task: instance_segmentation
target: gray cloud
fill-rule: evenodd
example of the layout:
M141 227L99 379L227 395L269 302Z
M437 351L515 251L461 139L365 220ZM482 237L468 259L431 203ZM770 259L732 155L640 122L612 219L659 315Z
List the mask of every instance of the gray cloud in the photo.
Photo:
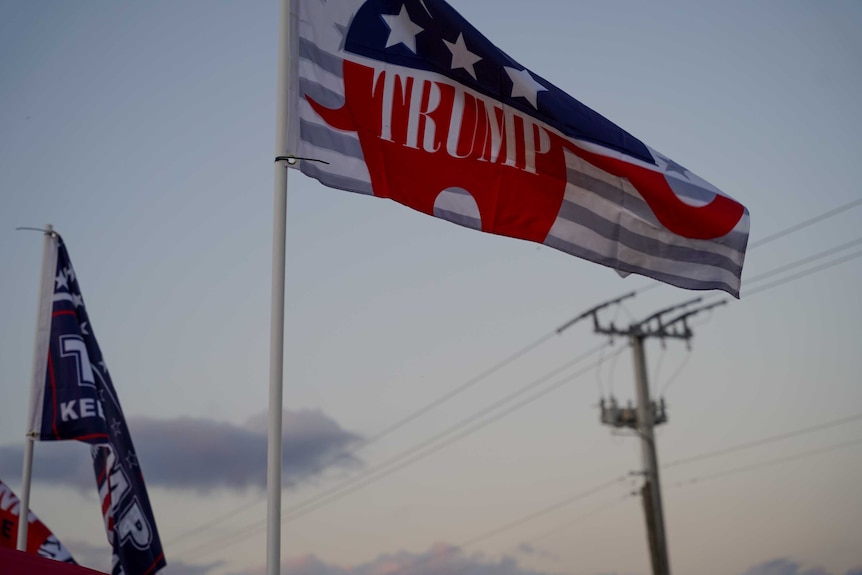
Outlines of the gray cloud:
M529 556L540 557L550 559L555 561L559 560L558 556L551 552L543 549L538 548L528 542L524 542L517 547L516 552Z
M348 567L327 564L313 555L307 555L283 561L281 571L282 575L385 575L403 570L410 575L461 575L469 572L470 575L541 575L540 573L522 568L514 558L505 557L499 560L491 560L480 554L467 554L458 548L446 544L438 543L426 552L421 554L403 552L381 555L369 563ZM230 575L262 575L266 572L262 566L240 572L233 573Z
M819 567L806 566L786 558L777 558L755 566L741 574L744 575L830 575L830 573ZM847 571L845 575L858 575L862 574L862 567Z
M266 481L266 415L252 418L244 427L205 419L184 418L165 420L144 418L130 419L128 423L148 486L206 492L217 489L245 490L249 488L264 489ZM319 477L324 467L352 467L361 464L355 457L341 454L359 441L360 437L341 428L334 420L317 410L285 411L283 417L283 439L284 483L289 486ZM86 445L74 442L40 442L35 448L34 481L70 486L89 492L95 486L90 456ZM0 446L0 477L12 478L20 476L23 446Z
M78 442L64 442L63 446L50 442L39 442L34 449L33 480L60 483L89 492L95 492L95 480L88 446ZM0 446L0 477L10 486L15 486L22 476L23 446L19 445Z

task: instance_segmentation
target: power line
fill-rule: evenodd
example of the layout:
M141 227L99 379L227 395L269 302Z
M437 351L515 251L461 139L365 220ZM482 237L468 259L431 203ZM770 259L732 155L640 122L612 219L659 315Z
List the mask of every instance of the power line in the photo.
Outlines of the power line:
M813 255L798 259L758 275L746 281L746 285L758 282L780 273L789 271L836 253L854 245L862 243L862 237ZM765 285L743 291L742 295L747 296L776 287L830 268L862 256L862 251L858 251L798 273L788 276ZM703 299L712 299L725 296L721 294L710 294Z
M604 364L609 362L608 381L611 395L613 395L614 379L614 373L617 360L622 353L630 347L630 345L627 341L626 344L614 351L610 356L606 356L604 352L604 347L596 369L597 377L600 383L601 392L600 396L604 396L604 384L601 375L602 368Z
M799 223L774 233L753 243L748 246L749 250L754 249L805 228L809 226L835 216L848 210L856 207L862 205L862 198L860 198Z
M659 393L659 397L664 396L667 391L680 375L691 359L692 355L689 350L683 360L676 369L666 382Z
M662 467L666 468L726 454L771 442L791 438L845 424L862 419L862 413L853 415L795 431L734 446L720 450L706 453L675 461ZM791 461L861 444L862 438L852 441L831 445L789 456L723 471L689 481L688 483L700 482L772 465ZM476 543L545 513L549 513L553 509L549 507L528 515L514 522L489 531L482 535L461 544L465 546ZM530 542L540 539L560 529L592 516L613 506L632 496L627 494L623 499L616 500L586 515L557 526L528 540ZM606 487L610 484L617 483L618 479L601 485ZM590 492L598 492L597 488L592 488Z
M804 435L832 428L862 420L862 412L859 413L800 429L751 441L735 445L714 451L695 455L674 460L663 465L662 468L666 469L732 453Z
M341 451L334 456L315 466L311 470L301 473L297 479L302 480L321 472L337 461L345 457L354 455L359 451L379 441L481 382L558 335L559 331L556 330L541 337L504 358L482 372L437 398L429 403L422 406L366 439L348 449ZM211 528L228 520L235 518L238 513L249 509L249 504L244 504L218 517L207 524L204 528ZM198 527L185 531L172 539L175 544L195 535L199 535L202 528ZM264 502L266 498L265 493L250 505L254 505Z
M495 528L462 543L461 546L469 546L486 540L503 532L508 531L540 517L577 502L602 491L612 486L625 481L626 477L622 476L595 486L537 511L530 513L500 527Z
M618 359L623 352L630 347L630 343L626 343L626 345L622 347L613 354L611 360L608 377L609 379L609 388L612 396L614 392L615 370Z
M625 479L617 478L601 484L567 498L557 503L526 515L516 520L493 529L460 544L456 548L468 546L485 540L505 531L509 530L589 496L599 492ZM852 441L836 444L797 454L751 465L743 466L684 482L678 483L674 486L679 486L701 482L751 470L796 460L857 445L862 444L862 438ZM614 501L574 520L570 520L538 535L528 540L528 542L535 541L572 524L593 516L610 508L632 496L627 494L625 497ZM396 575L408 570L419 566L431 559L427 557L421 560L396 570L386 575ZM821 429L829 425L833 426L841 422L862 418L862 413L858 415L813 427L808 430ZM715 456L718 452L713 452L696 457L703 458ZM799 431L781 435L787 437L799 434ZM733 448L729 448L719 453L730 452Z
M489 414L553 377L581 362L608 345L602 344L568 362L490 405L467 417L432 437L409 448L381 463L297 505L287 509L287 513L281 521L285 522L292 521L352 493L432 454L474 433L587 373L597 365L596 361L575 373L564 377L534 394L472 426L467 428L473 422ZM246 539L262 528L264 521L258 520L231 534L229 541L224 538L194 547L185 553L191 553L202 550L216 544L224 543L228 546ZM466 427L463 431L452 436L452 434Z
M844 250L848 248L862 243L862 237L818 253L770 270L757 275L747 280L747 282L756 282L800 266Z
M744 466L708 475L697 477L674 484L675 487L679 487L701 483L707 481L757 469L785 463L821 454L859 445L862 445L862 438L854 440L840 443L792 455Z
M627 500L631 498L632 494L628 494L621 498L616 498L608 503L579 516L568 520L564 523L557 526L523 542L525 543L532 543L556 532L601 514ZM465 572L476 567L475 565L469 565L458 569L444 568L424 575L460 575ZM430 561L433 558L427 556L420 559L386 574L387 575L394 575L403 571L417 567L426 562ZM460 552L462 547L475 543L475 541L472 543L463 543L457 546L449 546L442 555L438 553L433 559L440 559L456 552ZM519 547L514 547L509 550L516 552ZM567 504L555 507L558 509L567 505Z
M633 495L629 493L620 498L616 498L609 502L589 512L571 519L569 519L564 522L542 532L526 540L525 543L533 543L563 530L574 525L599 515L627 500L631 499Z
M482 372L434 400L403 417L367 439L362 441L348 449L340 452L309 470L299 475L298 479L301 480L319 473L335 462L347 456L352 455L398 430L486 379L566 330L584 317L582 314L504 358ZM202 529L209 529L228 520L235 518L238 513L248 510L250 506L263 502L267 498L263 495L250 504L246 504L231 510L211 521L205 526L190 529L173 538L174 543L185 540L192 536L198 536ZM629 294L619 297L619 301L635 294Z
M475 544L507 531L601 491L624 480L624 477L605 482L554 504L533 512L513 521L485 532L446 551L447 554L464 547ZM738 467L674 484L675 487L691 485L740 473L797 460L862 444L862 438L787 456L744 466ZM573 520L569 520L528 540L528 542L536 541L572 524L582 521L617 505L632 496L627 495ZM432 557L426 557L389 573L386 575L398 575L427 563ZM859 419L862 414L808 429L819 429L852 419ZM714 456L720 452L713 452L696 457L703 458ZM786 437L800 434L798 432L792 432L781 436ZM719 453L730 452L733 448L729 448ZM448 573L445 569L440 575L445 575Z
M626 477L624 476L607 481L575 494L553 504L532 512L506 524L492 529L461 543L453 548L447 549L447 554L453 552L450 550L473 545L519 526L600 492L616 484L625 481ZM440 556L425 556L419 560L388 573L386 575L397 575L423 565L433 558Z
M777 287L813 274L857 258L862 256L862 251L858 251L853 253L807 270L750 290L745 291L741 294L747 297L772 288Z
M746 251L749 252L760 247L810 226L833 217L858 206L862 205L862 197L843 205L773 233L749 244ZM633 293L637 295L656 288L663 284L653 279L653 282L636 289Z
M338 454L299 476L299 480L318 473L336 461L359 451L391 434L484 380L551 339L555 335L561 333L562 329L557 329L511 354L484 371L429 403L405 416L364 441ZM862 199L859 199L777 232L750 245L750 250L790 234L862 204ZM852 254L787 278L745 292L744 295L749 295L770 289L861 256L862 252ZM862 238L767 272L749 280L751 282L800 266L862 242ZM235 517L239 513L248 509L250 504L245 504L209 522L204 528L199 527L187 531L172 539L175 543L186 539L190 536L199 536L202 529L208 529ZM658 282L635 289L632 295L642 293L659 286ZM674 381L679 369L665 386L665 390ZM326 497L329 491L316 497ZM383 466L393 464L389 459ZM306 501L298 506L309 505ZM336 489L341 489L344 484L340 484ZM263 497L253 504L263 501ZM565 327L571 326L570 321Z
M301 503L294 508L293 515L284 518L284 520L292 520L317 509L353 492L398 470L433 453L455 441L450 442L445 442L437 446L432 447L427 450L427 453L421 454L417 457L412 458L387 470L385 469L369 479L363 481L357 486L352 486L338 485L335 489L325 492L319 496L320 500L319 502L314 501L319 498L313 498L307 502ZM850 255L849 257L841 258L820 266L811 269L806 271L760 287L745 293L748 295L769 289L773 287L777 287L819 271L823 270L856 257L862 256L862 251ZM453 432L452 428L443 432L442 436L439 434L427 442L423 442L421 445L412 449L424 449L426 445L430 442L432 443L440 438ZM806 263L810 263L812 257L804 258L785 267L785 270ZM409 457L413 451L409 450L395 457L397 458ZM384 467L395 462L391 459L378 467ZM464 434L457 436L456 441L478 429L469 432L465 435ZM588 356L602 348L597 348L592 351L587 353ZM510 413L514 410L509 410L499 416L501 417ZM489 420L486 424L484 421L480 428L492 422ZM551 390L549 389L539 395L541 396ZM832 250L827 250L829 254L833 253ZM500 417L494 417L493 422ZM302 508L305 506L311 506L306 509ZM507 397L504 401L510 401ZM515 408L516 409L520 408L520 405ZM822 258L822 255L817 256ZM495 409L498 404L495 404ZM581 356L582 358L587 356ZM662 467L668 467L666 465ZM555 389L556 387L551 386ZM462 422L459 426L463 424Z
M428 456L472 434L549 393L589 371L596 364L593 364L573 375L562 379L548 387L501 412L496 414L450 438L435 445L429 445L477 418L477 413L441 433L415 447L409 449L368 471L370 476L363 480L346 482L326 492L320 496L312 498L289 509L281 521L286 522L292 521L356 491ZM247 533L239 535L232 535L229 545L246 539L262 529L261 521L257 521L234 533ZM197 551L201 547L209 547L213 543L207 543L192 550ZM490 410L486 409L480 412L482 417ZM495 404L494 408L498 407L506 401Z
M788 462L857 445L862 444L862 438L852 441L831 445L789 456L735 468L683 482L674 485L680 486L702 482L760 468ZM528 540L532 542L543 538L559 530L586 519L617 505L632 496L628 494L621 499L617 499L589 513L554 527ZM460 545L465 546L479 542L508 529L517 526L541 515L555 510L552 506L533 513L513 522L487 532ZM822 429L862 418L862 414L807 428L808 432ZM730 453L735 447L717 452L713 452L690 458L692 460L713 457L719 454ZM800 434L802 430L781 435L782 438L792 437ZM618 479L601 485L606 487L619 481ZM592 494L601 490L593 488L588 492ZM579 498L583 498L585 494L580 494ZM404 569L400 569L394 573L398 573ZM563 503L560 507L567 505Z
M362 482L359 486L351 487L343 483L305 502L301 503L293 508L293 515L286 517L285 520L292 520L306 514L332 502L333 501L347 495L368 484L378 480L418 460L423 458L453 442L448 442L428 449L427 452L400 464L396 464L396 461L410 456L415 449L424 449L431 443L440 439L446 435L453 433L456 426L458 428L470 422L463 421L452 428L450 428L417 446L406 451L376 467L369 469L367 473L372 473L381 467L395 464L396 466L390 469L377 472L378 474L370 479ZM748 295L776 287L836 265L857 257L862 256L862 251L850 255L816 267L806 271L760 287L744 293ZM782 267L783 271L809 263L817 257L822 257L834 253L835 249L831 249L816 255L807 257ZM478 417L480 412L483 416L489 409L494 409L500 405L499 401L491 408L487 408L476 414L472 417ZM604 347L597 348L578 358L573 362L576 362ZM256 522L247 526L243 530L252 528L261 522ZM540 340L528 347L540 345L541 341ZM546 381L541 378L535 381L531 385L536 384L540 381ZM614 359L618 358L619 351L616 351ZM509 401L512 397L506 397L503 402ZM488 421L487 423L483 423L481 427L483 427L493 421ZM475 429L463 436L468 435L479 429ZM506 415L514 410L510 410L500 416ZM565 364L570 367L573 363ZM362 477L353 479L354 482ZM462 436L458 436L456 440L462 438ZM556 370L552 374L559 373ZM499 417L493 419L495 422ZM198 546L192 549L197 550ZM496 365L502 365L502 362Z
M590 371L596 364L595 362L575 373L564 377L534 394L472 426L448 439L452 434L509 403L520 396L544 383L552 377L581 362L608 345L604 344L589 351L478 411L430 438L400 453L374 468L369 469L369 474L376 473L374 477L362 481L358 487L347 485L345 494L334 493L322 502L302 503L287 511L293 513L289 519L303 515L370 483L376 481L405 466L428 456L453 443L470 435L492 423L535 401ZM380 470L378 469L393 465L396 467ZM442 443L435 443L443 439Z
M853 422L862 419L862 412L813 426L749 442L710 452L695 455L665 464L664 468L673 467L709 458L716 457L757 446L810 433ZM625 478L615 478L568 497L554 504L530 513L504 525L492 529L461 543L460 547L472 545L514 528L531 520L601 491ZM676 487L694 484L730 475L799 459L860 444L862 439L825 447L789 456L732 469L674 484ZM403 567L386 575L395 575L418 566L428 561L427 557L417 562ZM227 542L226 547L237 541L235 534L230 534L230 538L213 543ZM531 540L543 537L549 533L544 533ZM243 539L248 538L248 534L240 535ZM567 525L577 521L569 521Z
M564 384L569 382L571 378L565 378L548 388L507 409L440 443L431 446L407 459L403 459L404 455L411 455L413 450L395 456L402 461L388 468L384 466L391 464L394 460L388 460L385 464L377 467L384 467L373 475L361 481L354 481L325 493L323 497L313 498L290 509L289 514L283 517L282 522L292 521L346 496L399 470L420 460L474 433ZM247 539L263 529L262 521L256 521L219 540L205 543L186 552L202 551L211 548L215 545L229 546ZM575 376L581 375L593 367L592 365Z

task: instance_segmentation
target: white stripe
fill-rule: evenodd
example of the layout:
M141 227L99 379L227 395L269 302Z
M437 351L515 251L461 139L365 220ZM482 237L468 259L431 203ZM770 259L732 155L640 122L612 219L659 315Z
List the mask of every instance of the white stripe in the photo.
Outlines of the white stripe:
M311 158L328 162L328 165L322 165L321 168L326 171L335 174L370 183L371 179L370 174L366 165L363 160L347 156L337 152L315 146L306 141L301 141L298 156L306 158Z
M739 287L739 278L730 272L721 268L709 265L689 262L680 262L666 259L634 250L604 237L585 227L570 221L558 218L552 227L548 236L576 245L605 257L611 258L625 263L688 279L702 281L716 281L723 282L731 286Z
M299 59L299 74L301 78L315 82L336 93L343 95L345 91L343 79L314 64L313 62L305 59Z
M653 239L669 246L678 246L716 254L725 257L741 267L744 260L744 253L709 240L701 240L684 238L663 229L658 229L641 219L632 217L631 213L623 212L620 219L620 226L638 235Z
M477 204L473 196L468 193L460 193L455 191L445 190L436 197L434 204L434 210L439 209L480 220L480 213Z
M621 227L641 236L652 239L670 246L677 246L709 252L726 257L738 265L742 265L743 255L739 251L710 240L701 240L685 238L662 228L658 228L651 222L645 220L634 213L626 210L622 207L588 190L570 184L566 186L565 199L570 203L581 206L600 217L610 222L615 222ZM626 186L632 186L626 181Z
M618 177L598 168L569 151L564 149L564 155L567 169L582 173L592 178L603 182L640 201L645 201L636 189L627 179ZM685 238L665 231L650 210L650 219L646 219L633 212L628 212L631 218L636 218L640 221L662 232L664 236L673 240L668 242L665 237L657 238L665 243L672 243L707 251L731 257L738 257L730 254L739 254L738 250L722 245L720 239L700 240ZM607 219L614 221L616 217L610 217L608 212L615 204L589 191L569 183L565 192L565 199L570 202L584 207L602 215ZM742 232L748 234L750 215L746 212L731 232ZM651 232L645 235L653 236L656 232ZM610 207L599 205L609 203Z
M590 229L569 220L557 218L548 233L548 237L552 237L583 248L604 257L618 259L618 243L604 237Z
M736 291L740 289L740 278L729 271L713 266L683 261L677 261L660 258L631 249L620 244L619 255L620 260L629 264L682 278L705 282L720 282L726 284Z

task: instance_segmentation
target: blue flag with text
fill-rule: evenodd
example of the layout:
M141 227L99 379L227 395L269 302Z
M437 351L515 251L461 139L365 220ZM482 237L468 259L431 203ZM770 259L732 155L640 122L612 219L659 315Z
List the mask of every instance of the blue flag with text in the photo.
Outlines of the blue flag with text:
M78 281L61 236L52 234L53 248L46 254L42 272L43 282L37 332L37 343L30 434L38 440L77 440L90 444L98 490L108 538L113 550L112 575L150 575L165 567L166 563L139 463L119 401L93 331L81 293Z

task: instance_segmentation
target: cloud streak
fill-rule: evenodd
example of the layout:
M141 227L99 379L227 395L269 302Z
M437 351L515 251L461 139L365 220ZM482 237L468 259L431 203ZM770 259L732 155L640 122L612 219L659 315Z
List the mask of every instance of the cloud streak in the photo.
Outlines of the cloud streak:
M204 493L219 489L240 490L266 488L266 415L251 418L244 426L206 419L181 418L168 420L144 418L130 419L128 423L148 486L195 491ZM283 473L285 486L292 486L319 478L327 468L348 468L360 465L360 460L344 452L359 442L360 436L344 430L338 423L318 410L285 411L283 417ZM87 446L77 442L40 442L35 451L34 481L69 486L88 491L94 488L92 465ZM20 476L23 446L0 446L0 476L9 479Z

